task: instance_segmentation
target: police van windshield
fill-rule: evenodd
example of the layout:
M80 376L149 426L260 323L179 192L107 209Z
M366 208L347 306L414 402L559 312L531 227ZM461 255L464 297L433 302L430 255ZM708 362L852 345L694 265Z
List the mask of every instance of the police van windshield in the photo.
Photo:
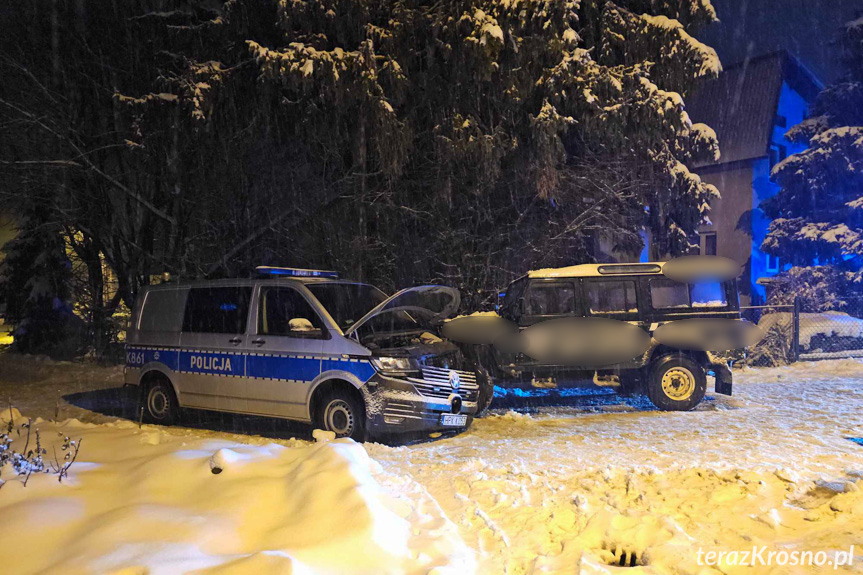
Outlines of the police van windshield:
M326 309L342 330L348 328L379 304L386 300L387 296L380 290L373 286L361 284L333 283L323 283L319 284L307 284L308 288L321 304Z

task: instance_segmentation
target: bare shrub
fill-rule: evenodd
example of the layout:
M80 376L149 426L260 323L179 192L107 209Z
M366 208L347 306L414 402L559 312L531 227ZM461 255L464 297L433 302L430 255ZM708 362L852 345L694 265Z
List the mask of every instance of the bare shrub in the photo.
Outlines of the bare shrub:
M0 477L4 468L9 464L17 477L23 476L23 482L25 486L33 473L52 473L57 475L59 481L68 476L68 470L77 458L82 440L72 440L67 436L63 436L63 442L60 449L63 454L62 461L54 446L54 461L46 464L44 457L48 452L42 445L41 436L39 430L33 428L31 418L16 427L14 420L13 411L10 405L10 418L5 430L0 435ZM13 449L12 445L14 441L22 436L26 431L26 435L24 447L20 452ZM0 488L5 482L0 478ZM31 436L34 441L31 449Z

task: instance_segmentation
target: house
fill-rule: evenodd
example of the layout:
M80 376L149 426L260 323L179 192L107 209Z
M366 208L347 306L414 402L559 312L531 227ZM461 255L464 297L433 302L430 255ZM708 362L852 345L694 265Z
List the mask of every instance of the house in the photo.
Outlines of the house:
M793 143L785 138L786 131L806 118L809 106L823 87L819 80L794 57L784 50L749 59L726 68L717 79L710 81L687 99L687 110L693 122L706 124L715 130L719 143L721 156L717 162L696 165L694 170L705 181L716 186L722 197L711 205L710 224L700 226L698 242L700 254L725 256L746 265L740 284L741 304L754 305L764 301L764 288L757 280L775 275L784 267L783 262L762 252L760 248L768 229L769 221L759 209L759 204L777 193L779 188L770 178L772 168L789 155L802 151L806 146Z

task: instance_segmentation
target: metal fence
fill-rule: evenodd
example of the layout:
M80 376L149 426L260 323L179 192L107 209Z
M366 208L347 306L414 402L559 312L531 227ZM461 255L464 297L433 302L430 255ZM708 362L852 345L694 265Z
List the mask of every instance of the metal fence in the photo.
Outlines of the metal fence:
M763 328L766 334L763 340L755 346L742 352L742 361L748 365L764 366L785 364L798 361L800 357L799 339L799 305L762 305L760 306L741 306L741 313L742 317Z
M798 298L793 305L741 306L741 313L744 318L755 323L765 331L765 339L746 353L745 362L751 365L789 363L794 361L854 357L863 357L863 319L842 311L807 311Z

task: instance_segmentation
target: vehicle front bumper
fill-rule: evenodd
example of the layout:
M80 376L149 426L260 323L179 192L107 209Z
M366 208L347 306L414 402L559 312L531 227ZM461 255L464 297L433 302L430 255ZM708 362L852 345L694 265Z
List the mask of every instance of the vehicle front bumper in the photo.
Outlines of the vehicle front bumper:
M468 428L471 424L477 408L477 401L468 401L456 390L452 390L447 398L430 397L422 394L407 380L399 378L377 374L363 387L367 408L366 428L373 435L397 434L415 432L458 431ZM459 414L467 416L464 426L442 425L443 414Z

